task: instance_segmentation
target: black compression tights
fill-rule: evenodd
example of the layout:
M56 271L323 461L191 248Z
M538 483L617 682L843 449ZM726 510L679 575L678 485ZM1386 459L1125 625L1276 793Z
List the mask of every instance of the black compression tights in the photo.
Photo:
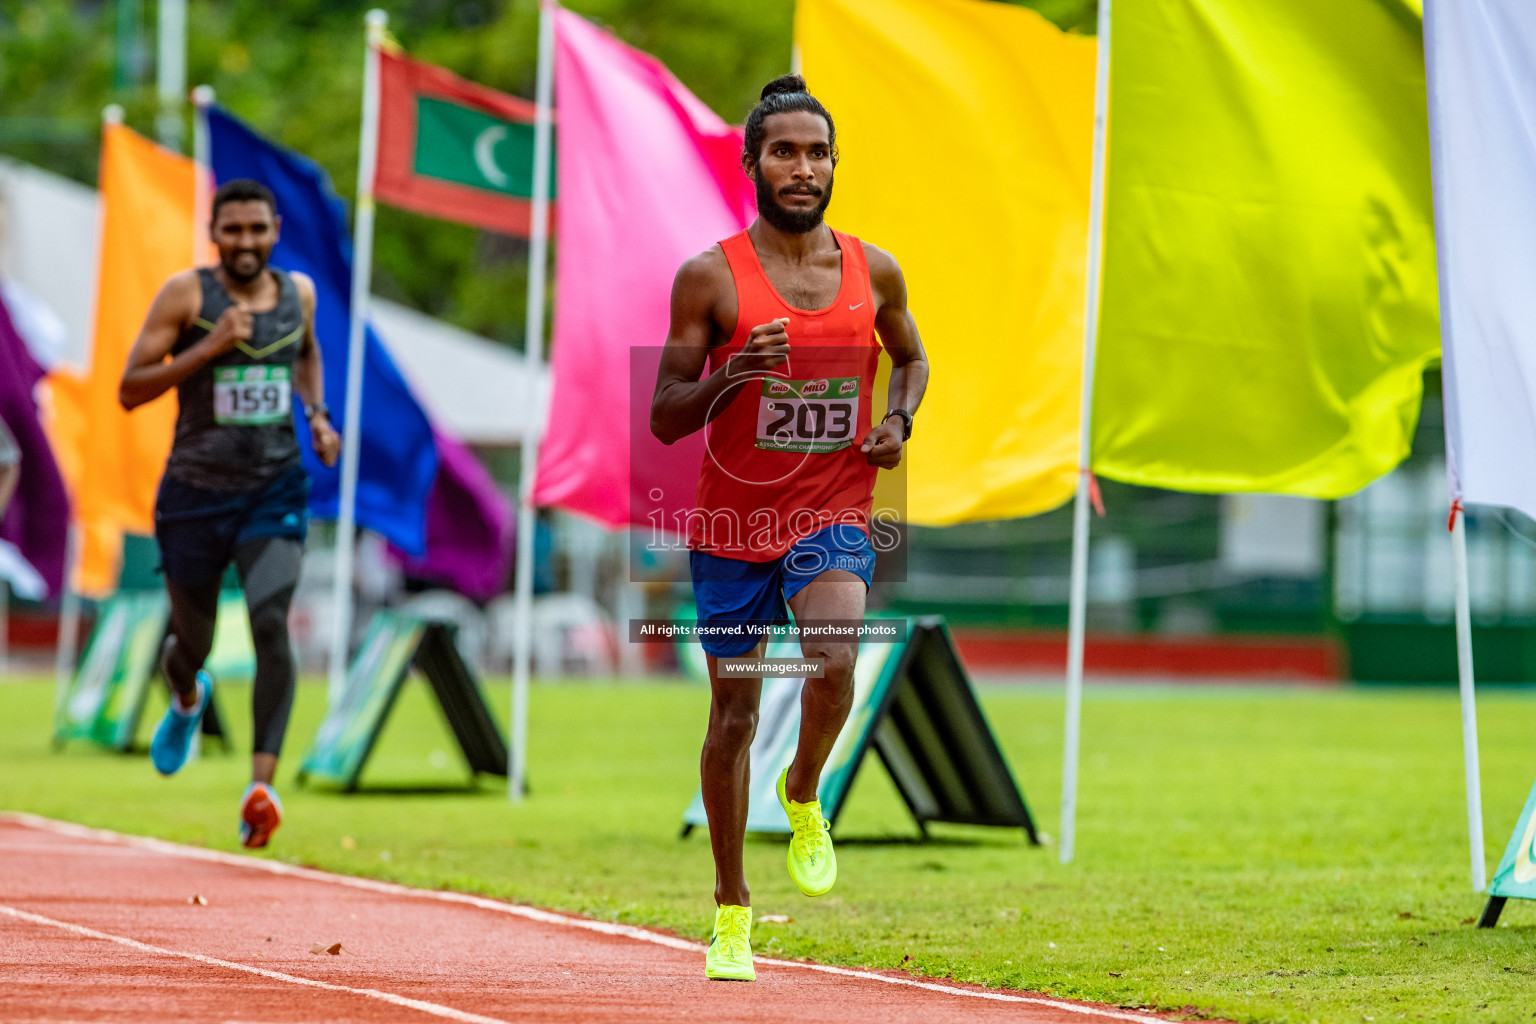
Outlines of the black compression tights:
M302 544L290 538L261 538L242 545L236 552L236 563L247 602L256 661L253 695L254 754L279 755L294 697L295 665L288 630L288 611L299 576L302 558ZM221 581L201 587L183 587L166 581L171 605L170 632L164 662L167 679L178 692L189 695L195 688L195 673L203 666L212 646Z

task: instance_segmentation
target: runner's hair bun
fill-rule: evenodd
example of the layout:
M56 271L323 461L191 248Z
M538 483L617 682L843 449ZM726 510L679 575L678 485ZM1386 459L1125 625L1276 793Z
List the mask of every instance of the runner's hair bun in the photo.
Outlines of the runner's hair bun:
M760 95L760 102L775 94L783 94L804 93L809 92L804 78L798 74L787 74L774 79L764 86Z
M763 122L767 116L800 112L812 113L826 120L828 128L828 141L831 145L833 161L837 161L836 132L831 115L819 101L809 94L805 80L800 74L787 74L774 79L762 88L759 102L746 118L743 139L743 157L754 161L760 158L764 137Z

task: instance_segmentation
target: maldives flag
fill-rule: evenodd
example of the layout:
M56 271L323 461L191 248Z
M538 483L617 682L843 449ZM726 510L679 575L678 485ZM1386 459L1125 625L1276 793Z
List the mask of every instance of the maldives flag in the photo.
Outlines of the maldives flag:
M375 193L380 202L522 238L529 234L532 189L535 104L465 80L444 69L387 52L380 52L380 134Z

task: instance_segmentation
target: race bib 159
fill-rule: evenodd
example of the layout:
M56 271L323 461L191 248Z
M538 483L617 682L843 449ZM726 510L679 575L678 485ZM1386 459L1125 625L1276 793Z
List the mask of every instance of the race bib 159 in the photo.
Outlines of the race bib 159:
M801 453L826 453L838 451L851 444L857 427L860 396L858 377L802 380L763 379L758 413L756 449Z
M216 423L232 425L255 425L281 422L290 417L291 401L290 367L286 365L253 365L236 367L219 367L214 369L214 407Z

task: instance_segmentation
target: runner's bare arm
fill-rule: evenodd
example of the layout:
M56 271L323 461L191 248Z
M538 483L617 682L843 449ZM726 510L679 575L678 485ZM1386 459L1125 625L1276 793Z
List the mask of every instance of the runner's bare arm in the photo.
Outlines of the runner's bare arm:
M236 305L226 309L208 335L190 347L167 360L181 331L193 322L201 305L201 288L197 272L189 270L177 274L168 280L157 295L129 355L119 388L119 400L124 409L131 410L152 400L179 384L216 357L230 350L240 341L249 337L252 329L252 314Z
M787 319L754 326L742 352L732 356L724 373L713 373L701 380L710 348L718 341L728 340L735 328L735 313L723 308L727 302L734 305L734 284L724 253L716 247L686 261L676 274L671 301L671 323L658 371L649 424L654 435L667 445L698 431L729 404L721 399L750 381L781 366L788 358Z
M290 272L298 292L304 321L299 355L294 364L294 385L296 393L307 408L313 408L324 403L324 382L322 356L314 331L314 321L317 299L313 281L305 274L298 272Z
M889 383L887 409L915 413L925 392L929 374L929 365L913 318L907 306L907 293L904 278L894 256L866 242L865 246L877 307L876 328L884 348L892 360L892 370ZM900 463L904 433L900 420L892 418L873 428L866 437L861 447L870 463L885 468L893 468Z
M324 377L322 356L314 330L314 321L317 298L313 281L303 273L293 271L292 276L299 294L304 320L304 333L299 356L294 366L294 385L308 417L313 450L325 466L335 466L340 450L340 437L332 425L324 408Z

